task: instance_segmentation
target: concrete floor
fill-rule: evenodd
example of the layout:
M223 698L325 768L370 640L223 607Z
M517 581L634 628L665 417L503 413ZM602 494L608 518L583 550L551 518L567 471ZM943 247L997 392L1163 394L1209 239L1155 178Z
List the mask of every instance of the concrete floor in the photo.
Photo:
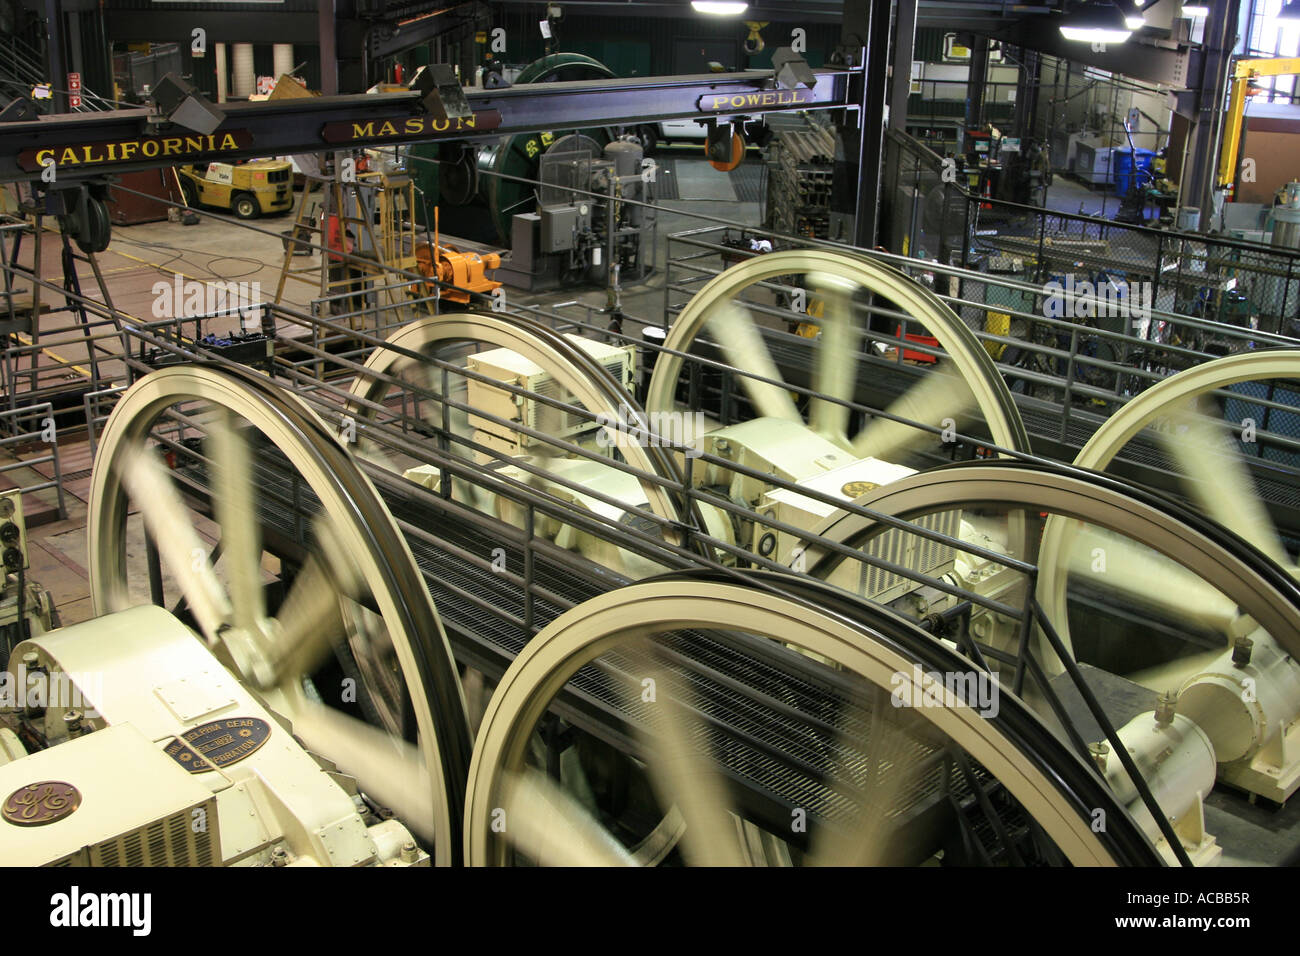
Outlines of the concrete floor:
M1046 208L1059 212L1092 216L1104 219L1112 219L1120 209L1121 198L1115 191L1113 186L1108 188L1092 187L1072 177L1057 173L1047 191ZM1149 224L1154 225L1159 212L1149 206L1145 211Z

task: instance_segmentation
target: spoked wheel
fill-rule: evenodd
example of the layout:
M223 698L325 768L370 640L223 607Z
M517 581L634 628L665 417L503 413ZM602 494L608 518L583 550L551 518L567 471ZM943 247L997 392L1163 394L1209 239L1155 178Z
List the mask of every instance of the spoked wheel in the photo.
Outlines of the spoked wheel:
M1196 602L1223 608L1232 607L1279 640L1290 653L1300 652L1300 586L1286 573L1238 536L1158 495L1119 480L1076 469L1004 463L971 463L934 469L868 492L853 502L859 508L932 530L923 517L958 511L964 518L959 537L973 549L956 573L976 593L1002 593L1004 600L1024 599L1024 587L1040 558L995 537L999 522L1022 521L1078 531L1071 550L1052 548L1060 567L1086 570L1093 589L1107 591L1117 603L1139 597L1174 617ZM869 554L872 540L887 533L910 536L908 528L893 529L876 518L841 511L816 530L816 534ZM1069 599L1050 606L1047 598L1058 590L1057 576L1037 566L1035 596L1047 619L1064 643ZM809 576L825 579L852 559L812 541L805 550ZM994 583L1003 570L996 558L1007 558L1006 567L1019 563L1014 585ZM1061 672L1045 643L1040 661L1049 675ZM1016 534L1010 540L1033 549L1037 534ZM1094 545L1110 535L1115 544L1103 554L1094 554ZM1047 531L1043 533L1042 559L1047 559Z
M1294 577L1300 570L1270 517L1251 474L1239 439L1243 430L1264 432L1264 423L1235 421L1231 427L1224 409L1214 402L1213 392L1240 384L1300 379L1300 350L1273 350L1232 355L1184 371L1162 381L1132 399L1105 422L1081 450L1074 464L1103 472L1138 437L1149 433L1174 466L1181 490L1198 511L1236 533ZM1115 575L1115 586L1126 590L1131 597L1181 619L1188 630L1218 633L1226 643L1250 630L1245 611L1211 589L1168 581L1157 587L1145 573ZM1069 574L1090 575L1069 557L1098 547L1117 552L1117 557L1135 570L1143 568L1143 555L1123 548L1122 542L1083 539L1080 529L1060 520L1046 524L1041 548L1040 585L1044 606L1058 623L1064 641L1070 646L1069 614L1063 612ZM1175 686L1222 651L1221 646L1183 660L1178 666L1141 675L1144 683ZM1275 461L1270 465L1294 479L1296 470ZM1241 395L1241 408L1256 407L1248 394Z
M311 749L357 778L360 788L433 845L431 854L441 865L459 861L464 784L471 746L462 692L445 635L407 544L371 483L307 405L255 375L186 365L149 374L126 391L108 421L94 467L88 518L89 575L95 612L104 615L142 602L126 571L129 515L137 509L199 632L220 660L271 708L292 722L294 733ZM219 535L221 573L181 496L182 483L208 496ZM273 609L265 582L265 545L275 537L285 595ZM177 468L169 470L158 444ZM289 581L288 566L299 568Z
M471 772L465 827L465 858L474 864L628 865L664 859L699 865L734 865L774 855L753 848L777 842L799 863L880 864L926 862L1122 864L1159 862L1150 845L1084 762L1066 750L1016 699L1005 697L991 710L940 688L931 705L921 705L925 672L968 672L970 664L892 614L787 576L756 576L754 586L694 575L674 575L611 592L568 611L535 638L507 670L484 718ZM583 688L603 680L605 706L622 707L636 752L622 778L606 765L601 780L634 778L620 787L579 786L529 763L534 730L570 680ZM775 794L779 811L758 810L755 792ZM837 664L837 671L784 648L787 643ZM1099 806L1111 822L1099 833L1089 824ZM618 808L609 798L613 789L625 796Z
M996 445L1012 450L1029 451L1029 439L1010 392L985 348L960 318L934 294L898 270L870 259L822 250L791 250L760 255L727 269L700 289L674 323L653 371L645 408L651 414L672 410L685 353L706 328L731 366L769 381L743 376L743 388L759 416L798 423L860 458L873 457L896 462L904 451L938 437L937 433L977 411ZM888 415L871 419L858 433L850 435L850 410L841 402L852 401L858 384L858 361L864 333L855 316L853 295L865 290L888 298L938 341L947 357L887 409ZM823 300L824 312L818 337L812 387L819 397L811 398L807 423L783 383L783 377L742 295L759 296L759 283L787 276L806 276L810 292ZM922 423L932 431L922 431L894 419Z
M685 508L654 476L679 484L682 476L669 448L649 438L647 419L623 384L572 340L539 323L518 317L505 318L469 313L423 318L401 328L371 355L352 387L352 413L362 425L359 435L365 449L366 425L393 418L389 396L405 382L424 391L418 415L443 454L474 462L476 452L471 443L485 446L486 460L520 458L573 484L581 484L593 463L554 445L549 436L573 443L583 443L593 457L607 456L615 449L637 474L616 474L608 468L600 480L607 491L672 523L682 522ZM563 409L537 402L533 420L524 422L525 413L511 410L512 420L492 421L489 409L502 410L501 398L515 410L525 406L518 396L434 364L437 360L463 367L473 362L473 354L485 347L507 350L546 373L558 388L547 392L551 397L582 408L610 425L586 426L586 440L576 434L585 422ZM476 485L457 481L454 492L476 507L487 507L487 499ZM473 416L440 400L439 396L476 409ZM543 477L531 472L522 478L532 485L545 481ZM571 498L571 490L556 485L551 492ZM381 449L377 462L397 468ZM531 427L544 435L527 435L519 426ZM624 512L624 520L640 520L634 513Z
M1289 714L1300 704L1300 679L1284 661L1300 652L1300 588L1288 573L1233 533L1161 496L1110 477L1071 468L1000 463L954 465L921 473L869 492L853 503L871 515L841 513L816 531L822 536L873 556L862 562L865 569L887 556L925 548L950 548L950 571L929 590L913 586L917 614L933 632L985 662L1016 695L1030 701L1082 751L1096 717L1080 690L1082 661L1114 677L1088 679L1089 684L1109 690L1107 715L1117 727L1165 694L1169 713L1156 728L1187 720L1179 734L1198 741L1199 769L1184 779L1168 819L1193 811L1216 777L1215 765L1258 758L1271 765L1274 777L1295 772L1275 751ZM810 575L830 580L856 561L815 542L806 548ZM960 517L942 523L949 531L959 528L960 546L921 537L943 514ZM1045 555L1051 528L1058 528L1052 550L1060 574L1039 567L1034 542L1042 540ZM1149 752L1153 762L1138 766L1154 780L1168 749L1162 742ZM1112 755L1107 771L1132 798L1134 791ZM1188 627L1189 616L1211 621L1217 613L1222 629ZM885 517L908 521L901 528L885 523ZM1197 838L1188 837L1190 847L1209 848ZM1029 533L1006 531L1015 521ZM1148 833L1155 839L1154 820L1147 816ZM1143 742L1154 739L1139 727ZM1255 684L1270 689L1256 696Z

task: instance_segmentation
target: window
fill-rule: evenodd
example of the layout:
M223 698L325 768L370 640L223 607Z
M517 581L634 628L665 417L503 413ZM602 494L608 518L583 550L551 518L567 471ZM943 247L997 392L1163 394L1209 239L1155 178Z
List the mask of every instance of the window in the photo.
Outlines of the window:
M1277 16L1287 0L1251 0L1249 7L1250 15L1250 26L1247 34L1244 55L1248 57L1294 57L1300 54L1300 23L1278 22ZM1256 94L1256 98L1269 102L1291 102L1297 100L1297 76L1284 76L1259 78L1254 84L1266 91Z

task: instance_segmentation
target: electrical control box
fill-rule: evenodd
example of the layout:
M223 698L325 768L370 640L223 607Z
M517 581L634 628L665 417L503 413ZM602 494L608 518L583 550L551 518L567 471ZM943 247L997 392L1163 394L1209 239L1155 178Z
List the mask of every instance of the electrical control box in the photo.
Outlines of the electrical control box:
M541 252L552 253L567 251L575 248L577 235L590 229L591 208L589 203L578 203L573 205L543 206L540 211L541 221Z

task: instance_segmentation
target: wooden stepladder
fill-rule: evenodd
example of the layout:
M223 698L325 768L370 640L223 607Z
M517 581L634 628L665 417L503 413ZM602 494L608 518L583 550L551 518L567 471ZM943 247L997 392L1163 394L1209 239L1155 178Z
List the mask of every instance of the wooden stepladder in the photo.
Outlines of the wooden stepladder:
M363 329L396 324L396 316L409 299L408 285L396 271L414 272L418 270L412 209L413 183L406 173L361 172L345 180L339 175L308 180L298 204L291 234L285 241L285 252L276 293L276 302L281 302L289 280L309 283L318 290L317 306L319 313L346 315L351 329ZM292 259L305 248L320 254L309 266L295 266ZM374 318L367 323L365 313L368 308ZM388 319L380 319L381 309L388 313ZM353 249L346 253L349 241Z

